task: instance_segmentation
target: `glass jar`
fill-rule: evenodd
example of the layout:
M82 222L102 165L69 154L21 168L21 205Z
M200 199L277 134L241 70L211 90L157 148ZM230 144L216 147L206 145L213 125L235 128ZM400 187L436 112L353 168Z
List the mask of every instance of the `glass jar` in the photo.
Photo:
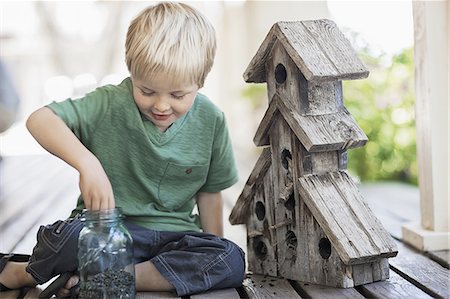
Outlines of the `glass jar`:
M84 222L84 227L80 233L78 243L78 259L81 285L80 286L79 298L86 298L93 299L102 298L106 299L115 298L119 299L131 298L135 298L135 273L134 269L132 240L131 236L123 224L122 219L122 214L120 208L115 209L94 211L84 210L82 218Z

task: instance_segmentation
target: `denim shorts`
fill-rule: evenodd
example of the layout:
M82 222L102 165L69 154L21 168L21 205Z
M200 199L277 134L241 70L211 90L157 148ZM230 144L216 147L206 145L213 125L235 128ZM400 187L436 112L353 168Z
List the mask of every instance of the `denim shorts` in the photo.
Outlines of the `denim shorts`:
M171 232L151 230L126 221L124 223L133 238L134 262L139 263L147 261L151 261L157 269L175 288L178 296L182 296L214 289L237 287L241 285L245 274L245 259L244 252L234 243L226 239L211 234L199 232ZM78 266L77 256L78 236L84 224L77 217L70 219L56 222L50 225L40 227L37 236L37 243L33 251L27 270L36 280L40 284L45 283L53 277L62 273L76 271Z

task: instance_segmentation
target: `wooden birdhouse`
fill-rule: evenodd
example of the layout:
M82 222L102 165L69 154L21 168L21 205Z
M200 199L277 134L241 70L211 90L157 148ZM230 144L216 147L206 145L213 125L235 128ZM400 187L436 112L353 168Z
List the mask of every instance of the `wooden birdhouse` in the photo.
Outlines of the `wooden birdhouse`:
M291 22L278 22L273 26L243 75L246 82L267 83L269 104L253 140L257 146L265 146L230 216L231 224L247 224L248 266L252 272L312 283L345 288L387 279L389 275L388 258L397 255L396 244L369 208L352 179L347 173L347 149L364 146L368 139L343 104L342 80L366 78L369 72L366 67L359 59L348 41L331 20L322 20Z

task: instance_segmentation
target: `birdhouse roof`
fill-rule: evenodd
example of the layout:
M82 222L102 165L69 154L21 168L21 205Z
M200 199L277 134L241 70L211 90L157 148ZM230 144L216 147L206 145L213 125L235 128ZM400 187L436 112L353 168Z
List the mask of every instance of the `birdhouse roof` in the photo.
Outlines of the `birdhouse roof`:
M320 20L288 22L278 22L274 24L244 73L244 81L259 83L266 82L266 61L270 58L270 54L276 40L278 40L282 45L308 81L314 81L319 82L349 79L355 79L366 78L369 72L366 66L360 60L351 45L333 21L325 19Z
M319 115L302 115L295 110L288 101L283 101L279 95L275 94L271 101L267 110L255 134L254 143L258 146L269 145L269 132L272 122L277 119L277 115L281 115L285 120L292 131L303 145L307 151L312 152L339 150L364 146L368 139L364 133L359 127L354 119L344 106L338 112Z
M253 197L255 193L257 188L259 188L262 182L262 179L265 175L271 164L271 154L270 147L263 148L263 150L255 165L255 166L246 183L243 190L238 199L230 215L229 220L231 224L244 224L248 215L247 213Z
M300 177L297 191L325 234L342 261L348 265L360 264L373 261L382 258L394 257L398 251L395 243L365 202L355 184L345 171L338 171L319 175L308 175ZM266 147L257 162L249 178L230 215L229 220L231 224L246 224L249 218L251 204L257 189L261 187L262 179L271 164L270 149Z
M397 249L396 245L388 233L370 209L362 197L356 185L346 172L338 171L320 175L307 175L299 178L299 192L305 203L318 223L325 233L341 259L346 264L358 264L368 262L378 258L386 258L395 256L397 253Z

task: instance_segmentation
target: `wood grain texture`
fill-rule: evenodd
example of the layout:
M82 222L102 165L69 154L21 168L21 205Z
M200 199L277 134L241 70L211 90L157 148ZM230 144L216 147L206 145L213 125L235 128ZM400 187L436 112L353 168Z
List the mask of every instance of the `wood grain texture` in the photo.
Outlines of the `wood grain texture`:
M273 98L258 128L254 138L254 142L256 146L268 145L268 140L267 136L270 132L271 125L276 118L280 117L284 118L293 132L309 152L319 152L341 150L360 147L364 146L368 139L349 112L344 107L336 113L304 116L299 114L290 104L282 99L277 93ZM276 113L279 110L280 114Z
M259 83L266 82L265 62L269 59L272 48L276 41L280 42L308 81L320 82L347 79L357 79L367 77L369 73L366 66L360 61L356 53L349 42L339 30L333 21L322 19L323 20L288 22L279 22L274 24L244 73L244 80L247 82L254 82Z
M268 95L269 103L275 94L277 94L284 100L289 101L292 107L301 114L306 114L310 110L309 105L310 105L308 93L310 92L309 87L309 83L300 71L295 63L290 57L280 42L277 41L274 45L270 55L271 59L266 62L266 71ZM280 77L284 80L279 81ZM283 78L284 73L285 71L285 78Z
M274 205L272 183L268 184L265 184L257 190L253 200L251 203L249 211L247 211L247 229L248 233L247 238L247 251L248 269L256 273L272 275L273 276L277 276L277 268L276 245L274 239L274 235L269 227L274 224ZM271 180L267 175L265 179Z
M339 111L343 106L342 83L341 81L335 81L333 82L327 82L312 84L314 83L308 83L307 95L308 103L308 109L304 109L304 114L309 115L317 115L335 113ZM303 112L298 110L296 111Z
M281 116L278 112L278 108L277 103L279 97L276 94L273 99L269 104L268 108L265 113L258 127L254 137L253 141L256 146L265 146L270 145L269 136L269 132L272 124L275 120Z
M249 205L250 205L253 198L254 193L261 183L263 178L268 170L271 164L271 154L270 147L266 147L268 148L264 148L253 169L244 187L242 192L236 202L229 217L230 224L245 224L247 221Z
M276 227L277 240L278 266L279 275L285 278L320 284L342 287L352 287L354 284L351 275L351 271L342 262L334 249L328 258L323 258L320 254L319 244L321 239L327 236L320 227L309 210L305 205L301 197L298 192L293 192L294 199L288 206L294 211L286 211L286 200L279 200L276 211L277 217L277 223L284 223ZM284 138L271 139L272 146L279 148L278 153L283 149L289 149L292 153L292 165L288 173L285 173L286 169L282 166L280 166L282 170L279 174L283 179L279 181L280 186L285 185L285 189L281 189L280 197L284 198L291 185L291 181L287 179L289 176L298 177L303 170L302 160L301 156L304 152L295 136L291 135L291 140ZM294 179L294 190L298 190L298 181ZM277 125L282 130L284 126ZM276 136L280 136L279 132Z
M329 238L332 245L338 251L339 255L345 264L358 264L375 260L379 258L395 256L397 251L395 244L392 239L372 212L364 201L351 178L344 172L333 172L333 173L322 175L310 175L299 178L300 184L299 192L305 200L306 204Z
M393 271L391 270L389 275L389 279L385 281L381 281L364 285L356 288L367 297L371 298L390 299L402 299L406 298L423 299L428 299L432 298L432 297L406 280L401 277Z
M245 291L250 299L277 298L301 298L287 280L269 276L265 276L254 274L250 275L244 280L243 285Z
M281 271L283 267L281 265L287 260L291 262L295 262L295 249L287 240L287 235L290 230L294 235L296 233L291 231L298 221L295 216L295 212L293 207L289 207L285 202L279 200L283 193L293 181L292 141L288 125L282 118L275 120L270 136L270 140L272 156L272 172L274 184L273 189L273 196L276 201L274 214L275 216L275 227L274 232L276 237L277 251L278 271Z
M293 131L308 151L313 152L319 152L355 148L364 146L368 139L364 132L360 129L355 120L344 107L339 112L330 114L302 116L290 108L280 101L279 110L290 126Z
M371 283L376 281L385 280L389 278L389 266L387 258L382 258L372 262L361 264L351 266L351 271L355 286Z
M450 259L450 250L438 250L440 251L436 251L426 252L426 255L436 262L440 264L442 266L448 269L449 269Z
M319 285L315 285L296 281L297 287L295 288L299 288L304 296L302 297L309 298L332 299L351 299L366 298L359 293L356 289L343 289L335 288Z
M399 242L397 242L399 253L397 257L390 260L391 269L404 278L434 297L441 298L450 298L450 274L449 269L443 267L437 263L429 259L410 247Z

